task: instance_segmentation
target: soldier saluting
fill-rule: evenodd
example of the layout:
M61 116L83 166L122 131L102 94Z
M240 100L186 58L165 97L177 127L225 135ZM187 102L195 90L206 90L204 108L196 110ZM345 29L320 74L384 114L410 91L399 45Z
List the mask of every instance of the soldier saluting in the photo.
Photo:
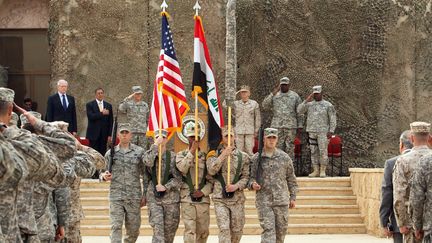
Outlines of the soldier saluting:
M296 194L298 190L298 186L292 161L288 154L276 147L278 136L278 130L273 128L266 128L264 131L264 146L261 156L258 152L251 158L251 172L249 186L251 189L256 191L256 206L258 210L260 224L263 229L262 236L262 242L280 243L284 241L288 226L288 208L295 208Z
M297 109L299 114L307 113L307 121L306 130L309 135L309 141L311 152L311 157L313 168L313 172L308 177L326 177L325 171L328 163L328 140L334 133L336 126L336 112L333 105L329 102L323 99L322 94L322 86L313 86L313 93L309 95L307 99L300 104Z

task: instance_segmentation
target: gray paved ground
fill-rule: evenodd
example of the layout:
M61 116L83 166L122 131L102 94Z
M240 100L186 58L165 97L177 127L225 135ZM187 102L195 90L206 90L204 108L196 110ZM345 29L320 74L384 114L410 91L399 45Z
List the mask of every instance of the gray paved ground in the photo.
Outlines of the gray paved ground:
M367 235L358 234L356 235L288 235L284 241L288 243L294 242L299 243L314 243L318 242L327 243L388 243L393 242L389 239L382 239ZM83 243L106 243L110 242L108 237L83 237ZM260 236L243 236L241 243L260 243ZM138 243L143 243L151 241L151 237L139 237ZM217 236L211 236L208 241L208 243L217 243ZM179 243L183 242L181 237L176 237L174 243Z

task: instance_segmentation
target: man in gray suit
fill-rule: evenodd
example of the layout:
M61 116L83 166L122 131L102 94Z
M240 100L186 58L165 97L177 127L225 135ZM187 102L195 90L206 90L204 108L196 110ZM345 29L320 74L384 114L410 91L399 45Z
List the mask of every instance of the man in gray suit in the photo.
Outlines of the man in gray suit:
M393 209L393 187L392 178L393 168L397 159L400 155L386 161L384 169L384 176L382 184L382 199L380 207L380 221L384 231L384 234L388 237L393 237L393 241L396 243L403 243L403 237L399 230L395 217ZM410 130L407 130L402 133L400 137L399 150L402 155L410 151L413 145L410 139Z

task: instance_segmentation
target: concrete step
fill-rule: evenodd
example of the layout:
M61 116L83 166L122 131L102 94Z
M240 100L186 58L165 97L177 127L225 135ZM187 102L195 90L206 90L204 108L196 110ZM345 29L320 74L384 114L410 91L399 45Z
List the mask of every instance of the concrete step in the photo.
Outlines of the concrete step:
M366 230L364 224L290 224L288 228L288 233L291 234L362 234L366 233ZM103 236L109 235L110 231L110 226L106 225L81 225L81 231L82 235ZM246 224L243 230L244 235L257 235L261 234L261 228L259 224ZM152 228L148 225L141 225L140 231L140 235L152 235ZM217 225L211 224L209 228L210 230L210 234L214 235L218 234L218 230ZM178 235L182 235L184 227L181 223L176 233Z
M337 196L353 196L352 187L303 187L299 189L298 196L330 196L328 195ZM80 194L81 198L90 197L108 197L109 193L109 187L105 188L81 188ZM256 196L254 191L245 190L244 192L246 196Z
M298 196L296 200L297 205L356 205L356 196L335 196L329 195L331 196ZM80 199L83 206L93 206L91 205L107 206L109 205L109 201L108 197L84 197ZM255 196L247 196L246 199L245 205L255 205Z
M289 216L289 223L296 224L359 224L363 223L361 216L358 214L332 214L334 215L324 214L313 215L307 214L293 214ZM81 222L82 225L110 225L110 220L108 215L89 215L84 218ZM246 221L250 224L259 224L258 215L246 215ZM148 214L142 214L141 219L142 217L141 224L148 224ZM213 213L210 217L210 224L217 224L216 217ZM183 224L182 222L179 224Z
M290 209L289 211L291 215L296 214L308 214L312 215L319 214L359 214L359 209L357 205L297 205L294 209ZM84 215L88 216L93 215L109 215L109 206L83 206L84 211ZM245 205L245 215L256 215L257 213L256 207L252 205ZM147 207L141 208L142 215L147 215ZM210 207L210 212L213 216L214 212L214 208L212 204Z
M299 185L299 187L350 187L351 182L349 177L333 177L319 178L297 177L297 181ZM99 182L99 180L91 179L83 179L81 183L81 187L82 189L89 188L109 188L110 183L108 182Z

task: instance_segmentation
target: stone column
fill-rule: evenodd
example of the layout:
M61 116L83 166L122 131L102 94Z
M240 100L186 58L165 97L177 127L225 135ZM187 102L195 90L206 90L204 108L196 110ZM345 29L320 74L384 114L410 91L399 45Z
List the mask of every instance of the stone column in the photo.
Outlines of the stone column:
M236 0L228 0L227 4L226 13L226 66L225 89L225 98L227 102L227 105L231 106L233 101L235 100L236 87L237 61L236 36Z

